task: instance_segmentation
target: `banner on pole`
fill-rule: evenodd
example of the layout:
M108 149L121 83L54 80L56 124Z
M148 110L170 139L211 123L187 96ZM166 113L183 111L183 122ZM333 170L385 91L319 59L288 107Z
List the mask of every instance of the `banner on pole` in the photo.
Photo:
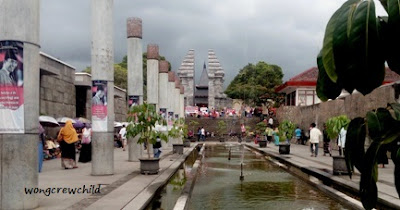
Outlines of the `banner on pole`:
M0 123L0 133L24 133L24 100L23 87L24 83L23 66L23 42L17 41L0 41L0 63L1 67L0 72L0 114L1 118Z
M103 132L107 132L107 119L108 121L107 112L107 81L103 80L93 80L92 83L92 130L95 131Z

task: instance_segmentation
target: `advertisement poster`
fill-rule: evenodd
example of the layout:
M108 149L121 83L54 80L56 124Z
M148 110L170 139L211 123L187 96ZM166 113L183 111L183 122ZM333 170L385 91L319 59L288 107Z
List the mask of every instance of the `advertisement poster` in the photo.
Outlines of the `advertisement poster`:
M137 95L130 95L128 99L129 107L130 108L133 106L139 105L139 96Z
M165 108L160 108L160 113L161 117L165 120L167 120L167 109Z
M107 131L107 81L101 80L95 80L93 81L92 82L92 130L95 131Z
M168 116L167 123L168 121L168 126L172 126L173 124L173 120L174 112L168 112Z
M0 67L1 65L0 74L0 114L1 118L0 123L0 133L24 133L24 102L23 87L24 83L23 66L23 43L18 41L0 41Z

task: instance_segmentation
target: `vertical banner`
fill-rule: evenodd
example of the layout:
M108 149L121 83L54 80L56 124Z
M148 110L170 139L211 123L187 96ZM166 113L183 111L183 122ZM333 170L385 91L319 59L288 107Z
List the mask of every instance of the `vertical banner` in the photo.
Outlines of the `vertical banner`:
M93 80L92 83L92 127L93 131L107 132L107 81L101 80Z
M160 108L160 114L163 119L167 121L167 109L165 108Z
M23 42L15 41L0 41L0 94L0 133L24 133L24 103L23 86L24 82L23 73Z
M174 112L168 112L168 116L167 123L168 121L168 126L172 126L173 124L173 122Z
M139 96L137 95L129 95L128 99L129 107L130 108L133 106L139 105Z

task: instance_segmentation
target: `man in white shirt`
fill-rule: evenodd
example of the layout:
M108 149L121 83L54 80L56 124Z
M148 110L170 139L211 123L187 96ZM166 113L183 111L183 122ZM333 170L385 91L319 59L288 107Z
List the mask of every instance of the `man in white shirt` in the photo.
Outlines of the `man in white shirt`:
M273 118L271 116L268 121L268 124L272 126L271 127L273 126Z
M123 151L125 151L126 143L127 145L126 130L125 126L124 124L119 133L120 139L122 142Z
M310 128L310 143L311 157L317 157L318 153L318 149L319 141L321 141L323 136L321 131L317 128L315 123L311 123Z

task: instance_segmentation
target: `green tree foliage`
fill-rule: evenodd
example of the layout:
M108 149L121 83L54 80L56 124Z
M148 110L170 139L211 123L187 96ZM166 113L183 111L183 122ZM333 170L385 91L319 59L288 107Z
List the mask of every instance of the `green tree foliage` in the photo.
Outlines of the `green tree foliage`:
M241 69L238 74L229 85L225 92L230 98L237 99L241 99L248 103L252 103L258 105L266 101L267 97L268 98L276 99L277 95L274 90L274 88L282 83L283 74L281 68L279 66L266 63L266 62L261 61L254 65L250 63Z
M318 97L322 100L335 99L340 93L343 88L352 94L355 89L365 95L371 92L383 83L385 72L385 61L393 72L400 74L400 0L379 0L389 16L376 18L374 0L348 0L332 15L326 27L323 47L317 59L319 71L317 86ZM361 173L360 186L360 198L365 209L372 209L376 207L378 194L376 183L378 179L377 160L378 151L385 153L390 149L395 167L395 184L398 194L400 195L400 144L400 104L392 103L385 107L368 112L365 117L358 117L351 120L348 126L345 147L345 159L350 173L355 166Z
M121 63L118 63L114 64L114 85L124 89L127 89L127 73L128 63L127 56L124 56ZM147 98L147 52L146 52L142 54L143 66L143 82L144 100L148 99ZM83 72L91 74L91 67L87 67L87 68L83 70ZM159 60L166 60L164 56L160 56ZM168 61L169 65L169 71L171 71L171 65Z

